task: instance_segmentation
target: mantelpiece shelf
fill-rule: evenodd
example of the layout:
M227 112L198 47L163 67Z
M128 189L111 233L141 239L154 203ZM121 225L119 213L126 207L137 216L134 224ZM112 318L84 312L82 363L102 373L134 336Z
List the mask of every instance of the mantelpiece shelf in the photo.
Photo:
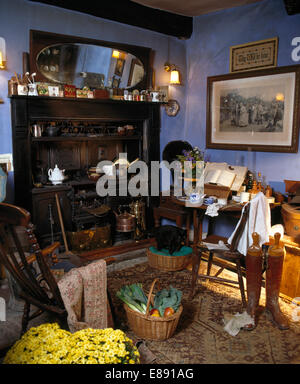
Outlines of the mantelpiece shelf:
M61 136L49 137L45 137L31 138L32 142L61 142L82 141L97 141L101 142L101 141L105 142L110 141L121 141L138 140L142 139L140 135L125 136L117 135L104 135L102 136Z
M48 101L46 100L66 101L85 102L94 103L115 104L125 104L129 105L130 104L138 105L142 104L149 105L168 104L165 102L160 102L162 101L157 102L147 101L132 101L115 99L107 98L103 98L99 99L95 98L85 98L69 97L37 96L36 96L13 95L9 97L12 99L25 99L36 100L43 100Z

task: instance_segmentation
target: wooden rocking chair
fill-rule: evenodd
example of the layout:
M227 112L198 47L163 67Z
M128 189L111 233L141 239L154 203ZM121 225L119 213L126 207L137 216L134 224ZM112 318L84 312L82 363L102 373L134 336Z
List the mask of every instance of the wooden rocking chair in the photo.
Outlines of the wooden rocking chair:
M66 327L67 312L64 305L57 283L51 271L49 263L50 256L60 246L59 242L54 243L48 247L41 250L33 231L33 226L30 220L30 214L24 209L13 205L1 203L0 206L0 264L2 263L17 284L20 289L19 296L25 301L22 322L22 328L21 335L26 331L29 321L38 316L45 311L56 316L62 327ZM32 253L28 255L24 250L17 232L16 227L23 227L31 247ZM31 264L36 261L41 273L39 277L35 274ZM30 315L30 305L37 307L37 311ZM111 306L110 298L108 294L108 306ZM52 261L57 263L57 259Z

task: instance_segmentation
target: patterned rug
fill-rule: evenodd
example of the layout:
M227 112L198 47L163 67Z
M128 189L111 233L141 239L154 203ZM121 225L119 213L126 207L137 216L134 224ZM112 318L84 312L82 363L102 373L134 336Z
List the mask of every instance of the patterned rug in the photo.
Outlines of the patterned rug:
M282 311L290 319L290 330L281 331L268 319L263 310L265 296L263 288L260 303L260 313L258 325L252 332L241 331L234 337L229 335L224 329L223 318L226 313L234 314L242 311L239 289L232 285L218 284L212 281L198 280L197 289L194 299L190 302L188 298L191 281L191 273L187 270L175 272L164 272L153 269L146 262L130 268L113 272L108 274L108 288L112 297L114 308L118 322L116 326L122 329L135 341L139 338L129 329L122 303L115 294L121 286L134 283L141 282L145 291L149 291L153 278L158 278L162 288L167 288L171 285L183 291L182 303L184 308L176 331L172 338L165 341L146 341L146 345L156 358L154 364L281 364L300 363L300 322L293 322L291 313L293 308L291 304L280 299L280 304Z

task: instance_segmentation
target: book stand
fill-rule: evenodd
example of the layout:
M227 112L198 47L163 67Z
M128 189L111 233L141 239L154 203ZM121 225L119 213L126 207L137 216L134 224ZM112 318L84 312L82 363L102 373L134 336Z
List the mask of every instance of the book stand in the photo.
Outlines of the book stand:
M221 198L228 199L229 195L231 191L229 187L222 186L213 184L204 184L204 193L209 196L216 196L217 198Z

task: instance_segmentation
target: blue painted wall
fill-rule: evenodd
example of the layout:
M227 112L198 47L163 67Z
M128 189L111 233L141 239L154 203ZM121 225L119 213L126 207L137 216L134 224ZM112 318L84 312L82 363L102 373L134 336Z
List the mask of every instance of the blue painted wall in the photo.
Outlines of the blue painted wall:
M282 0L266 0L261 2L204 15L194 18L193 36L186 42L187 52L187 81L186 118L184 136L191 143L205 150L206 124L206 99L207 77L217 75L229 73L230 46L275 37L279 37L278 56L278 66L300 64L292 60L291 55L292 50L291 41L296 36L300 36L300 15L288 16ZM233 151L223 150L206 150L206 154L211 161L221 162L225 161L231 164L244 165L254 172L261 172L265 182L271 185L275 190L285 193L284 179L300 180L300 153L293 154L258 152ZM225 236L231 232L232 225L222 229Z
M288 16L282 0L266 0L261 2L246 6L233 8L228 10L201 16L194 19L194 31L191 39L187 40L187 73L188 79L185 137L201 148L205 149L206 119L206 99L207 77L217 75L229 73L230 46L269 38L277 36L279 40L278 53L278 66L300 64L293 61L291 57L292 48L291 41L295 36L300 36L300 15ZM206 151L211 161L224 161L234 164L246 165L254 172L261 172L267 182L284 192L284 179L300 180L300 153L294 154L281 154L277 153L213 150Z

